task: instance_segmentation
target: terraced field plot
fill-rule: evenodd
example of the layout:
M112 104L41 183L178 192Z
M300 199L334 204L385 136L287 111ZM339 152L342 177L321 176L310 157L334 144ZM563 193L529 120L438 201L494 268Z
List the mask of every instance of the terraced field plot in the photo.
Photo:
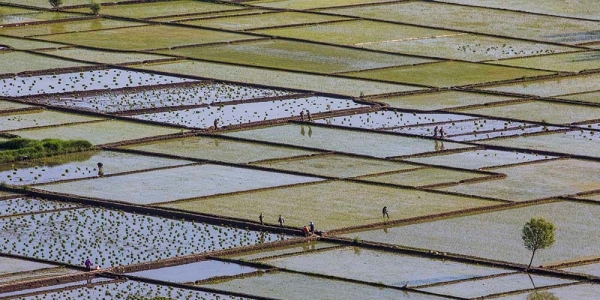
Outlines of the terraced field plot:
M254 31L258 33L291 38L297 38L314 41L323 42L362 47L370 49L378 49L376 45L391 43L397 43L408 40L429 39L439 36L453 35L457 34L456 32L432 29L422 27L392 24L388 23L363 20L353 20L345 22L339 22L306 26L299 26L269 29Z
M305 74L248 67L236 66L224 64L194 61L185 61L167 64L141 65L135 67L145 70L150 70L213 78L220 80L228 80L236 82L242 81L251 84L269 85L282 88L290 88L308 90L313 90L326 93L332 93L349 96L371 95L413 91L423 89L418 87L398 84L392 84L347 78L325 76Z
M504 60L496 63L509 66L533 68L557 71L572 72L579 72L579 71L596 69L600 68L600 52L594 51L588 52L581 52L540 56L524 58Z
M278 8L293 9L304 10L320 8L326 7L330 7L352 5L356 5L369 3L386 2L383 0L336 0L324 2L317 0L278 0L274 1L268 0L258 0L254 1L250 1L248 4L255 6L273 8Z
M66 46L61 44L34 40L17 38L8 37L4 36L0 36L0 45L8 46L14 49L26 50L37 49L41 49L58 48Z
M231 195L227 195L209 198L164 204L160 206L196 212L225 215L250 220L257 220L259 214L264 213L266 224L276 224L278 215L284 215L286 225L300 227L307 224L312 220L316 225L317 230L329 230L385 222L381 214L381 208L387 205L391 220L412 218L429 215L480 207L491 206L502 204L498 202L408 189L387 187L373 184L366 184L342 181L331 181L322 183L311 184Z
M127 4L108 6L104 6L102 9L102 14L123 17L142 19L173 15L192 14L198 14L215 12L242 9L242 7L237 6L185 0L178 0L174 1L149 3ZM89 8L83 8L72 10L78 12L89 12Z
M384 134L376 134L365 132L335 129L318 126L312 127L312 134L310 135L301 133L308 131L301 125L287 125L273 127L227 133L228 136L260 141L279 143L290 145L308 147L334 151L378 157L382 158L396 156L412 155L417 153L441 151L435 148L435 142L417 138L413 138ZM446 149L455 149L468 148L471 146L449 142L445 142ZM371 145L377 145L375 148Z
M205 105L235 101L249 100L258 98L279 97L289 95L291 98L294 93L282 90L257 88L224 83L201 81L196 84L182 86L160 87L151 87L146 89L118 91L106 91L95 93L91 95L63 95L57 99L51 98L36 99L37 102L53 106L73 108L83 110L107 113L114 113L132 110L152 109L170 107L200 105Z
M473 150L450 153L444 153L433 155L429 155L420 157L408 158L405 160L409 161L427 164L470 169L476 169L507 165L524 163L542 160L556 158L549 156L509 151L486 150L480 149L473 149Z
M596 74L587 75L560 77L552 79L531 81L527 82L501 85L484 88L485 90L502 92L515 93L547 97L595 91L597 91L598 82L600 82L600 75Z
M77 209L0 219L0 225L3 229L0 238L3 242L2 251L9 254L15 254L35 258L44 258L59 262L78 265L82 257L94 258L95 265L105 267L152 261L158 259L212 251L276 240L283 237L273 234L221 226L152 217L96 208L81 208ZM169 234L157 234L165 228L169 228ZM111 232L110 236L105 235L106 230Z
M236 105L212 106L191 109L179 110L171 110L167 112L149 113L131 116L136 119L147 120L162 123L172 124L192 128L208 128L212 126L217 127L245 124L256 122L296 117L302 112L307 111L313 114L334 112L338 110L364 108L369 107L349 100L321 97L315 96L262 102L246 103Z
M19 76L0 79L2 88L0 91L0 96L15 97L30 96L35 95L74 92L90 90L98 90L118 88L148 86L164 84L187 82L194 81L189 79L166 76L140 72L117 69L109 69L105 70L83 71L75 73L66 73L45 75L25 76Z
M132 63L165 59L169 57L156 55L127 52L116 52L93 50L87 50L71 48L61 49L50 51L39 51L39 53L71 59L79 60L96 63L113 64Z
M36 139L57 138L66 140L71 139L82 139L87 140L96 145L120 142L151 137L157 135L163 135L179 133L183 131L179 129L165 127L112 120L86 123L74 125L68 125L38 129L30 129L8 132L25 138Z
M82 67L89 66L88 64L64 60L56 58L50 58L46 56L37 55L24 52L12 51L4 51L0 53L0 73L2 74L19 73L24 72L37 71L60 68L77 67ZM19 61L19 64L15 64L14 61ZM3 90L7 89L6 85ZM5 95L5 92L1 93Z
M511 0L507 1L503 0L490 0L483 3L481 1L471 0L445 0L444 2L478 6L495 8L510 9L517 7L522 11L570 17L576 17L590 19L598 19L598 9L589 5L595 2L588 0L574 2L565 2L558 0L547 1L545 4L534 2L523 3L517 0Z
M557 98L565 99L570 100L580 101L588 103L594 103L592 104L600 103L600 92L596 91L591 91L593 92L579 93L570 95L566 95L558 96Z
M5 113L6 111L19 110L25 109L34 108L34 106L29 105L16 102L0 100L0 112Z
M493 175L482 173L435 168L422 168L405 172L400 172L363 177L360 179L368 181L401 185L418 187L443 184L452 185L460 184L464 181L475 180L492 179Z
M292 273L282 272L270 272L262 275L258 275L239 279L209 284L203 284L203 286L225 291L235 291L244 290L246 293L260 297L264 297L294 299L319 298L319 295L335 295L335 297L346 299L351 298L356 295L360 295L366 299L408 299L427 300L444 299L444 298L388 288L383 288L343 281ZM294 281L293 285L285 284Z
M597 247L598 240L586 238L595 235L599 229L596 220L600 211L597 205L571 202L556 202L460 217L452 218L425 223L388 228L386 233L380 229L346 234L345 236L351 238L358 236L363 240L414 247L431 249L517 263L527 265L532 253L523 247L520 235L522 226L533 216L543 217L554 222L559 229L556 232L558 243L551 248L540 251L534 258L533 266L555 264L566 261L600 256L600 252Z
M53 126L71 123L79 123L102 120L101 118L84 116L48 110L36 110L29 113L20 113L16 114L0 115L0 131L6 131L47 126Z
M250 163L248 162L290 157L312 155L318 152L269 145L256 143L250 143L214 137L203 137L194 137L164 141L142 144L137 144L125 147L127 149L145 151L153 153L167 154L198 159L204 159L224 162L237 163Z
M319 181L319 178L292 175L247 169L214 165L195 165L118 176L69 182L52 185L39 186L36 188L62 193L74 193L81 196L101 198L137 204L148 204L171 201L182 199L243 191L248 190ZM221 184L228 181L228 185Z
M543 101L530 101L504 105L498 105L472 109L461 109L456 112L477 114L501 118L510 118L528 121L540 122L554 124L566 124L577 123L587 121L600 121L600 107L588 106ZM537 112L534 114L530 113L533 111Z
M381 283L391 286L401 287L405 285L414 286L458 280L472 279L479 277L501 274L510 272L509 270L464 264L455 262L390 253L354 247L347 247L279 258L265 259L259 261L269 265L292 270L306 272L313 272L320 274L375 283Z
M24 5L39 7L44 8L50 8L52 7L49 2L45 1L31 0L2 0L2 3L16 3ZM89 2L85 0L64 0L63 3L64 6L71 6L78 5L89 4ZM98 3L114 3L123 2L129 0L99 0Z
M74 44L102 49L125 50L140 50L161 49L181 46L234 41L254 39L257 37L247 35L209 30L160 25L153 25L151 26L140 26L106 30L89 32L75 33L70 33L55 35L49 35L41 37L43 40Z
M190 164L190 161L168 159L108 151L91 151L87 152L82 152L17 163L10 163L0 164L0 179L6 183L18 185L44 183L56 181L104 176L121 173L181 165ZM99 170L98 164L99 162L103 165L102 170Z
M344 20L348 20L348 18L323 15L297 12L280 12L276 13L264 13L241 16L235 16L220 18L212 18L178 22L180 23L190 25L194 25L231 30L248 30L256 28L260 28L278 26L286 26L298 24L328 22ZM262 34L270 34L270 31L261 31Z
M470 61L474 62L491 60L495 62L495 60L536 55L558 53L576 51L578 48L571 48L564 46L505 38L494 37L469 33L456 32L449 34L428 38L422 38L367 44L362 46L371 49L407 54Z
M526 14L518 12L502 10L496 10L474 7L435 3L423 1L399 2L398 3L325 10L326 12L352 16L372 18L395 22L399 20L406 23L425 26L432 26L464 31L504 36L575 45L579 43L599 41L600 37L593 32L600 29L600 25L596 22L540 15Z
M533 294L535 296L536 293L546 295L545 297L552 297L550 296L558 297L558 299L570 299L591 300L595 298L600 290L600 285L594 284L579 284L577 285L572 285L564 287L552 288L545 291L533 292L528 292L516 295L497 298L495 299L504 300L517 300L526 299L529 295Z
M322 73L330 73L404 65L411 65L434 61L415 57L391 55L323 45L280 40L267 40L248 43L243 43L198 47L191 47L160 51L155 53L166 54L231 63L239 63L243 65Z
M508 175L504 179L454 186L440 189L443 190L514 201L522 201L571 194L593 190L600 189L598 164L594 162L570 159L556 160L526 165L492 169L496 172Z
M270 168L283 170L301 172L312 174L342 178L353 177L364 175L388 172L410 170L419 168L422 166L398 162L380 160L357 158L349 156L335 155L322 155L312 157L293 159L275 160L253 163L257 165Z
M511 97L474 93L469 93L453 91L446 91L442 92L428 93L410 95L386 97L372 99L375 101L387 104L392 107L421 110L436 110L472 106L480 106L488 104L498 103L512 100L516 98Z
M232 276L259 271L258 269L233 263L209 260L199 262L176 266L130 273L130 275L158 280L182 283L188 283L215 277L228 276Z
M16 197L14 198L10 198L0 201L0 216L4 217L25 214L47 211L60 210L64 209L75 208L79 206L70 203L53 201L43 199L31 198Z
M339 245L333 243L317 242L313 242L309 241L303 243L300 245L282 246L275 249L257 250L244 252L231 255L219 256L223 257L243 261L249 261L267 258L281 255L294 254L299 254L303 252L318 250L322 249L335 247L339 247Z
M407 84L414 84L438 87L445 87L460 86L514 79L525 77L532 77L552 74L550 72L508 67L453 61L443 62L395 68L388 68L376 70L346 73L344 75L361 78L390 81ZM436 76L431 76L431 74L436 74Z
M0 29L0 33L12 36L27 37L34 37L46 35L74 32L80 32L102 30L114 28L125 27L142 26L146 24L136 22L107 19L91 19L83 20L71 21L67 20L55 23L12 27L7 27Z
M8 11L5 11L6 7L2 6L3 11L0 12L0 25L19 24L26 23L41 22L55 20L67 19L84 17L86 16L75 14L69 14L60 12L40 11L26 9L12 8L8 8Z
M315 121L318 123L332 125L336 125L356 128L377 129L392 129L407 126L415 126L419 125L452 123L470 120L477 120L477 117L465 115L446 113L423 113L403 111L381 111L337 117L327 118Z

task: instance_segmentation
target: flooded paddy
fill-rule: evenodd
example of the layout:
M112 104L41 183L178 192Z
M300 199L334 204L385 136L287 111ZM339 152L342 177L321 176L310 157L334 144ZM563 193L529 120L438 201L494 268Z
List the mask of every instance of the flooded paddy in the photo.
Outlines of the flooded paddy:
M52 126L73 123L81 123L102 120L101 118L59 112L43 109L45 110L37 110L26 113L23 112L5 115L0 115L0 131L6 131L48 126Z
M124 282L108 282L101 284L95 284L92 286L87 286L64 290L52 291L33 295L26 297L22 296L6 299L23 299L27 300L48 299L109 299L130 298L135 299L139 298L160 297L165 297L177 299L229 300L245 300L251 298L245 298L232 296L225 294L220 294L170 287L172 286L157 285L129 280ZM83 285L88 283L84 281L79 283Z
M80 207L75 204L28 197L16 197L3 200L0 200L0 217L3 217L47 211L59 210Z
M51 182L61 180L66 180L84 178L91 178L127 172L139 171L149 169L181 165L190 164L190 161L178 160L108 151L91 151L50 157L37 160L13 163L0 164L0 176L1 180L9 184L18 185L26 185ZM103 163L102 171L99 170L98 163Z
M214 277L227 276L232 276L259 271L259 269L254 268L233 263L211 260L205 260L198 262L175 266L129 273L127 274L129 275L157 280L181 283L192 283L199 280L203 280Z
M157 135L162 135L179 133L183 130L173 128L142 124L137 123L113 120L106 120L108 121L86 123L74 125L67 125L38 129L30 129L14 131L9 133L18 135L24 138L36 139L55 138L68 140L69 139L82 139L87 140L93 144L98 145L125 141L149 137Z
M108 15L131 18L143 19L174 15L189 14L197 14L242 9L242 7L230 5L192 1L172 1L169 3L154 2L148 3L134 3L112 6L106 6L102 8L102 13ZM88 12L89 8L73 9L72 11Z
M502 204L498 202L429 192L410 189L388 187L372 184L341 181L326 182L250 192L232 195L228 195L164 204L159 206L198 212L223 215L257 221L261 212L265 217L265 223L275 225L280 214L285 218L285 225L292 226L299 228L313 221L317 230L329 230L383 222L388 220L382 217L381 208L387 205L391 220L397 220L474 208Z
M286 147L282 147L256 143L243 142L216 137L205 137L203 136L178 139L126 146L125 149L140 150L155 153L176 155L185 157L235 163L247 163L255 161L310 155L318 153L313 151L302 150Z
M377 287L369 285L349 282L286 272L271 272L263 274L239 279L234 279L211 284L202 284L201 286L212 288L225 291L245 291L245 293L259 297L265 297L294 300L313 299L350 299L358 295L363 299L405 299L428 300L443 299L445 298L394 289Z
M106 64L116 64L131 63L164 59L168 58L168 57L156 55L127 52L114 52L95 50L89 50L69 48L61 48L63 49L38 51L38 53L78 60Z
M522 11L562 16L567 17L575 17L591 19L597 19L598 10L595 8L593 9L589 6L594 0L586 0L574 2L566 2L559 0L550 0L545 3L531 2L524 3L518 0L496 0L486 1L485 3L475 0L445 0L444 2L486 7L508 9L513 9L516 5Z
M0 29L0 33L11 36L28 37L33 37L45 35L66 33L71 32L79 32L101 30L123 27L141 26L145 25L144 23L107 19L102 19L98 18L91 20L67 20L60 22L49 24L43 24L13 27L5 27Z
M449 184L451 185L462 184L463 181L471 179L483 179L487 177L491 177L491 175L483 173L436 168L422 168L405 172L400 172L381 175L373 175L360 178L360 179L368 181L401 185L418 187L441 184Z
M278 160L253 163L256 165L282 170L301 172L324 176L342 178L346 178L372 174L396 171L402 171L420 168L421 166L400 162L381 160L358 158L347 156L337 155L323 155L305 158Z
M310 147L347 153L351 153L379 157L384 157L410 155L419 153L440 151L439 147L436 149L434 142L417 138L412 138L400 136L354 131L328 128L319 126L311 127L312 135L306 134L307 128L302 125L286 125L273 127L228 133L225 135L236 137L255 140L287 144L289 145ZM451 142L445 142L445 149L452 149L469 148L469 146ZM371 147L367 145L385 145L385 147Z
M140 215L98 208L79 208L54 212L34 214L0 219L2 252L36 258L55 261L72 265L81 265L87 257L102 268L144 262L148 262L166 258L214 251L284 239L286 236L237 228Z
M56 99L52 98L40 99L35 101L54 106L73 108L84 110L108 113L114 113L142 109L151 109L192 105L204 105L269 97L291 96L295 93L282 90L257 88L232 84L207 82L200 81L196 84L183 86L161 87L150 87L137 91L108 91L85 96L71 95L65 95Z
M569 72L578 72L583 70L600 69L600 52L596 51L591 51L589 52L581 52L561 54L542 56L505 60L497 63L510 66L533 68L540 68L549 70Z
M319 181L323 179L314 177L300 176L240 168L206 164L208 165L197 165L143 172L110 177L106 177L35 187L43 190L61 193L73 193L80 196L100 198L138 204L147 204L171 201L190 198L279 186ZM229 183L224 186L223 182Z
M446 87L470 85L479 83L499 81L528 77L532 77L553 74L550 72L494 65L486 65L473 63L454 61L447 61L445 62L433 63L397 68L391 68L345 73L344 75L360 78L382 80L390 81L407 84L415 84L438 87ZM429 76L432 74L436 74L436 76Z
M278 40L260 40L250 43L244 43L187 48L182 48L174 50L159 51L158 53L226 62L235 62L250 66L264 67L322 73L344 72L402 65L410 65L430 62L434 60L421 58L369 52L353 49L316 44L310 44L292 41ZM340 57L345 57L341 61Z
M514 201L522 201L571 194L593 190L600 189L600 183L598 179L600 175L599 164L595 162L571 159L563 159L518 166L495 168L491 171L505 174L508 176L502 179L453 186L439 189L449 191L485 197L490 197Z
M316 252L269 259L259 260L269 265L290 270L315 273L324 275L350 279L373 283L380 283L390 286L402 287L407 286L412 287L420 285L475 278L506 273L511 271L497 268L466 264L447 260L425 258L366 249L354 246Z
M600 83L600 74L589 74L587 75L583 75L563 77L553 78L555 79L538 80L520 83L506 84L483 88L485 90L533 95L547 97L594 91L598 91L598 83Z
M457 114L445 113L425 113L394 111L388 110L345 116L326 118L322 120L316 120L317 123L332 125L337 125L356 128L375 129L384 129L415 125L423 125L435 123L447 123L468 120L476 120L478 117Z
M562 268L562 270L575 273L584 274L595 276L600 276L600 263L589 263L591 264L586 264L572 267L564 268Z
M318 250L328 248L336 247L340 246L337 244L322 242L310 241L302 243L298 245L294 245L282 246L275 249L271 249L250 251L229 255L223 256L222 257L244 261L252 261L281 255L295 254L299 254L303 252Z
M551 297L555 297L558 299L571 299L588 300L592 300L597 298L598 293L600 293L600 285L587 283L589 284L584 284L572 285L563 287L553 288L546 290L538 292L543 295L546 294L545 298ZM535 295L535 292L527 292L521 294L496 298L493 299L504 300L526 300L529 295Z
M443 285L421 288L420 290L441 294L470 299L481 297L488 295L504 293L521 290L527 290L571 283L575 281L557 278L525 274L510 274L512 275L500 276L488 279L479 279L453 284Z
M580 101L595 104L599 104L600 102L600 92L598 91L592 91L590 92L578 93L569 95L565 95L557 96L557 98L571 100Z
M281 119L286 118L298 117L301 112L308 111L314 114L319 113L334 112L338 110L348 109L365 108L369 106L356 103L350 100L316 96L306 97L283 100L277 100L262 102L246 103L235 105L230 105L210 106L198 108L181 110L171 110L167 112L150 113L132 116L133 118L194 128L207 129L215 124L215 120L218 120L218 127L245 124L256 122Z
M553 264L585 258L600 257L599 240L588 238L599 233L600 229L596 221L600 213L599 205L570 202L555 202L499 211L452 218L425 223L387 228L386 232L380 229L346 234L345 237L352 238L359 236L362 240L429 249L510 262L527 265L531 257L531 252L524 247L521 237L522 226L533 217L542 217L553 222L557 226L556 237L557 242L553 247L539 251L535 256L533 266Z
M553 157L519 152L490 150L471 150L452 153L410 158L405 159L408 161L434 165L453 167L457 168L474 169L486 168L505 165L522 163L555 158Z
M61 44L60 44L41 41L25 39L9 37L5 36L0 36L0 45L9 46L14 49L26 50L43 49L48 49L52 48L54 49L66 46Z
M326 7L330 7L363 4L370 3L385 2L385 0L335 0L324 2L317 0L278 0L274 1L266 0L256 0L254 1L250 1L249 4L260 7L275 8L299 9L301 10L310 9L314 9Z
M160 71L213 78L218 80L241 81L251 84L260 84L283 88L292 88L308 90L313 90L326 93L333 93L348 96L370 95L421 90L423 88L411 86L368 81L357 79L325 76L264 69L251 67L237 66L217 63L194 61L185 61L166 64L146 65L139 65L134 67L146 70Z
M194 81L187 79L119 69L108 69L104 70L85 71L74 73L28 76L22 76L0 79L1 84L0 96L15 97L30 96L34 95L62 93L115 88L136 87L185 82L189 82Z
M5 7L3 7L2 15L1 13L0 18L0 25L19 24L26 23L41 22L53 20L66 19L81 17L83 15L74 14L70 14L61 12L47 11L41 11L25 9L17 8L9 8L6 12L4 11Z

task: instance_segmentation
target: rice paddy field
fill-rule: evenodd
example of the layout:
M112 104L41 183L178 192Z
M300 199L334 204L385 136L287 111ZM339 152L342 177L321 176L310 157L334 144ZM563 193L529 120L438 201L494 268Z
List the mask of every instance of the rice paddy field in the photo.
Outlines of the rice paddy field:
M593 1L510 1L258 0L245 1L143 0L98 0L100 12L93 14L88 0L64 0L55 8L47 0L0 0L0 271L0 299L324 299L497 299L518 300L597 299L600 292L600 227L600 121L599 78L600 11ZM541 217L555 225L553 241L534 250L525 246L522 233L525 223ZM86 140L92 147L64 148L58 140Z

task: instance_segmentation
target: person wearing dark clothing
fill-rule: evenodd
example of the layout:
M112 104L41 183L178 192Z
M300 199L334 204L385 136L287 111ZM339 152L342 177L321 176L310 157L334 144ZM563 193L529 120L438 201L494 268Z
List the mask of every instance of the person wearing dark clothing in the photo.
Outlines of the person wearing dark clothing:
M264 218L263 213L260 213L259 218L260 224L263 225L264 225Z
M384 206L382 210L382 213L384 218L387 217L389 219L390 218L388 213L388 209L387 206Z
M311 220L309 224L310 230L311 231L309 232L314 233L315 229L315 226L313 222Z
M281 226L282 228L285 221L283 217L281 216L283 215L279 215L278 222L280 224L280 228Z
M84 264L88 271L91 271L92 270L92 266L93 264L89 258L87 258Z
M300 113L301 122L302 121L304 121L304 113L303 109Z

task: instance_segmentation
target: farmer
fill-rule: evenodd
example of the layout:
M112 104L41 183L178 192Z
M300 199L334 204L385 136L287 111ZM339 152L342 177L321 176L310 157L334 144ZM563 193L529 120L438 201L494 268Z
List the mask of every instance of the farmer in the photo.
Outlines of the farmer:
M214 121L214 128L217 129L218 129L219 118L216 118Z
M382 210L382 213L384 218L387 217L389 219L390 218L388 213L388 209L387 206L384 206Z
M88 257L85 262L84 264L88 271L91 271L92 270L92 266L93 264L89 258L90 257Z
M307 110L307 117L309 122L313 122L312 116L309 110Z
M309 232L309 230L307 226L305 224L302 228L302 231L306 238L307 236L308 238Z
M261 225L264 225L264 217L262 211L259 216L259 220Z
M439 126L435 126L434 130L433 137L437 137L439 128L437 127Z
M283 217L281 216L283 215L279 215L278 222L280 224L280 228L281 226L282 228L285 221Z
M445 138L445 131L443 126L442 126L439 131L440 135L440 138Z
M301 110L300 115L301 121L304 121L304 112L305 111Z
M310 232L313 233L314 233L315 229L315 227L313 221L310 221L309 225L310 229Z
M98 169L98 176L101 177L104 175L103 167L103 163L99 162L97 163Z

